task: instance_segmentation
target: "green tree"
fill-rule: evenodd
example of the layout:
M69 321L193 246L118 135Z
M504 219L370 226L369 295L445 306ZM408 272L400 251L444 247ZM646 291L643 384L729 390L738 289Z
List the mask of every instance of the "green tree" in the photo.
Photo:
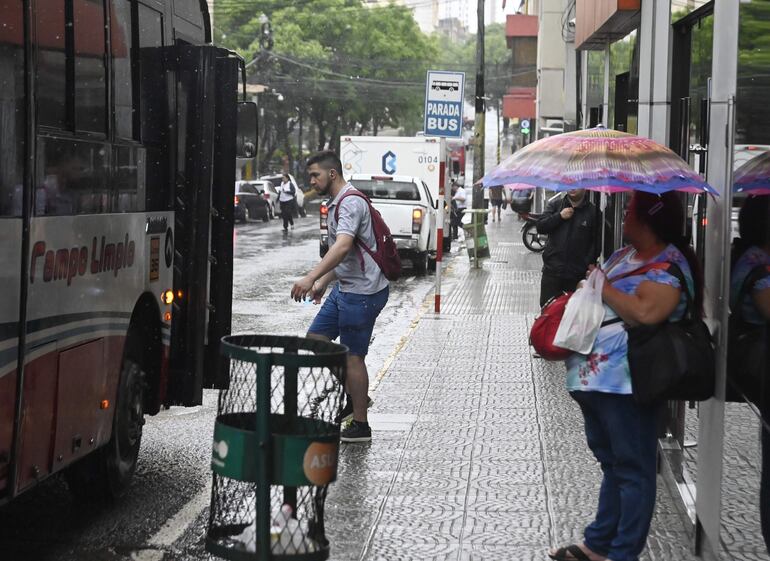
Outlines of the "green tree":
M384 127L401 127L410 135L421 127L425 72L436 55L435 42L421 32L408 8L394 5L367 8L358 0L273 1L240 5L223 0L228 8L215 13L215 41L237 51L249 61L257 55L258 61L249 78L250 82L263 84L281 94L283 101L271 94L259 96L263 113L261 122L260 159L266 165L276 154L283 153L291 159L297 158L296 147L291 141L300 117L313 128L316 149L326 145L337 146L340 134L371 132L375 134ZM260 52L258 37L261 26L259 19L263 11L269 16L274 36L274 46L271 52Z

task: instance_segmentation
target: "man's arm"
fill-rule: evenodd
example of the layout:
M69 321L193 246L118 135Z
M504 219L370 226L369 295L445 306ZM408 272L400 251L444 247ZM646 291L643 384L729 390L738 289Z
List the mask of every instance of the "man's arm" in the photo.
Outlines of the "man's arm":
M536 223L536 228L539 234L550 234L558 228L564 220L560 214L560 208L562 201L561 197L549 203L543 215Z
M320 262L304 277L295 283L291 292L291 296L294 300L299 301L303 300L312 290L315 282L323 278L331 281L333 277L327 277L326 275L333 272L335 267L341 263L354 245L354 237L345 233L338 233L335 243L331 246L326 254Z

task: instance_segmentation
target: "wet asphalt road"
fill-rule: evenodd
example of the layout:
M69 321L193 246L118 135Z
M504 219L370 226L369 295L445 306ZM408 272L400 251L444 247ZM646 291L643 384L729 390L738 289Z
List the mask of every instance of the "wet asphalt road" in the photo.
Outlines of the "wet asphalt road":
M205 533L205 513L208 502L210 448L216 407L216 391L205 391L203 406L188 408L172 408L148 419L144 430L140 461L131 490L126 498L114 505L82 504L73 499L61 478L54 477L0 509L0 561L108 561L116 560L153 561L201 558L201 541ZM303 335L318 309L313 304L294 303L289 297L291 285L319 260L317 214L295 220L295 230L283 235L279 219L269 223L253 222L236 226L232 332ZM391 287L390 299L378 322L367 363L372 379L395 349L433 287L433 276L413 277L407 268L403 279Z

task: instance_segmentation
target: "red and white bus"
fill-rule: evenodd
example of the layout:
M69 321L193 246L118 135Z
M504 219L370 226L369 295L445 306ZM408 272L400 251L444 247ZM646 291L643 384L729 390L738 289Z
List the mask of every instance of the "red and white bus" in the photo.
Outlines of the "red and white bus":
M206 2L183 0L0 0L0 347L0 505L63 469L74 490L117 497L124 492L136 466L145 414L156 414L163 405L201 403L203 386L215 386L228 375L218 354L218 340L229 332L232 288L232 223L237 123L252 114L256 141L256 112L237 103L241 58L211 45Z

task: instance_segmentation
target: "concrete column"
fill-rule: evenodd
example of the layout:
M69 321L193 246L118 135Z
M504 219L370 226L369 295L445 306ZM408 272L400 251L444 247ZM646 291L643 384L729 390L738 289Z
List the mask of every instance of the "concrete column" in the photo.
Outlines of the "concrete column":
M646 0L641 4L641 23L637 40L640 42L640 66L638 119L639 135L651 138L666 146L668 140L670 121L670 90L672 37L670 0Z
M603 100L603 109L602 124L607 128L612 128L612 123L609 122L609 112L610 78L610 45L608 44L604 51L604 77Z
M653 71L654 70L652 61L654 45L653 36L654 10L654 0L642 2L641 7L641 21L637 37L639 44L639 83L638 106L638 136L651 137L650 120L652 93Z

